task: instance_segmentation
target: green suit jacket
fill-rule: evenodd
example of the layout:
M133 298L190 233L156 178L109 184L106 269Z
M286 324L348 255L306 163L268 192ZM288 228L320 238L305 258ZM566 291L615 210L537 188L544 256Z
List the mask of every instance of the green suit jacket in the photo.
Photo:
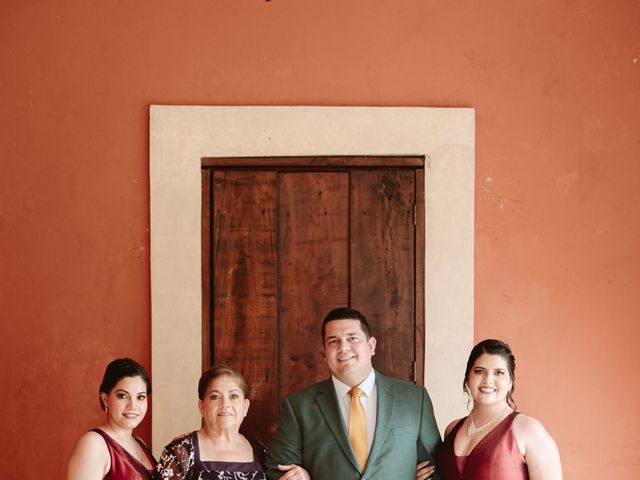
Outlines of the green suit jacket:
M377 414L375 434L365 470L361 472L348 439L348 434L340 410L331 378L284 398L272 447L266 459L267 475L268 480L278 480L282 474L277 468L278 464L296 464L305 468L313 480L350 480L354 479L387 480L415 480L417 462L425 460L434 463L436 451L442 441L434 417L432 404L425 388L381 375L376 371L377 401ZM431 479L438 480L437 471Z

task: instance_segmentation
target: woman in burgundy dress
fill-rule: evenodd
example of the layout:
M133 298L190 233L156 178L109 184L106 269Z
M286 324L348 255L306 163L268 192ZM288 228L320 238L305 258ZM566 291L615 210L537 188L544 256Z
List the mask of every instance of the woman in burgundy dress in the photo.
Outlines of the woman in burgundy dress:
M513 396L515 377L515 359L509 346L500 340L484 340L473 348L467 363L463 386L464 390L473 401L473 408L467 417L453 421L446 429L444 441L437 456L437 470L443 480L562 480L561 463L556 443L538 420L515 411Z
M105 421L101 426L86 433L81 437L69 462L67 480L150 480L156 462L147 446L138 438L132 435L133 430L143 419L147 410L147 399L152 389L146 372L140 364L128 358L113 360L107 367L99 392L99 402L105 414Z

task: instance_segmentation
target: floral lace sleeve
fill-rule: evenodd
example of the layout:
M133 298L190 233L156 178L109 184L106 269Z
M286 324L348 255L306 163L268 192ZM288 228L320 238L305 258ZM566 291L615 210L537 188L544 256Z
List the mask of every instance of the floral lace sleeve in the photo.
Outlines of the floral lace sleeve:
M192 439L193 433L183 437L179 437L168 444L164 449L157 464L153 479L155 480L183 480L187 479L187 475L194 464L195 451Z

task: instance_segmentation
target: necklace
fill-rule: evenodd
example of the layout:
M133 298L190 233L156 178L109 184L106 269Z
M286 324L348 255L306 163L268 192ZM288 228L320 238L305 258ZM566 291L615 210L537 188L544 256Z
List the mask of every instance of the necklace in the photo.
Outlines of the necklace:
M470 421L467 431L467 436L472 436L485 428L498 418L505 411L508 406L503 407L498 413L482 426L478 427L475 426L472 414L473 413L469 413Z
M117 435L114 430L111 435L122 447L142 464L144 465L144 461L140 454L140 448L133 436L125 438L123 438Z
M131 449L130 451L128 448L127 451L131 452L132 449L134 455L140 463L144 465L144 462L139 452L139 447L136 443L132 443L128 445ZM134 438L133 442L137 443Z

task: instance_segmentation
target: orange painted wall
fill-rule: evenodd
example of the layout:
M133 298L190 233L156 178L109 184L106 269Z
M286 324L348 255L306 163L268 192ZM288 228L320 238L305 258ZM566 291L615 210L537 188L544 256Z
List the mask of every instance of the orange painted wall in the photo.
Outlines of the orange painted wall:
M640 5L635 1L544 0L443 2L432 0L236 0L156 1L0 0L0 310L1 320L0 471L5 479L63 478L66 462L78 436L99 421L96 392L104 366L112 358L128 354L150 365L148 110L149 104L471 106L477 112L476 219L476 339L492 336L509 340L518 358L518 402L521 410L541 418L560 445L566 479L597 478L635 479L640 477L640 382L636 381L640 311L640 118ZM140 433L148 440L150 429L146 421Z

